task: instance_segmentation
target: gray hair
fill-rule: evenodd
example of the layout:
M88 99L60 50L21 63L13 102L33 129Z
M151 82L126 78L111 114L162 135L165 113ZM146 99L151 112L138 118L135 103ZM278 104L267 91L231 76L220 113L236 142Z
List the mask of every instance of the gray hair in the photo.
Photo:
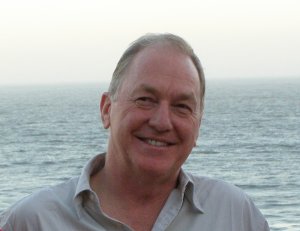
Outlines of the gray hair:
M200 107L201 112L202 114L204 105L205 85L205 79L203 69L200 60L194 52L192 48L185 40L178 36L173 34L168 33L162 34L157 34L149 33L139 38L132 43L130 45L121 57L113 73L112 79L110 83L109 90L108 90L111 97L115 100L117 97L117 93L122 83L122 76L135 56L135 55L148 46L163 42L166 42L176 48L181 52L189 56L194 64L197 70L199 76L200 84Z

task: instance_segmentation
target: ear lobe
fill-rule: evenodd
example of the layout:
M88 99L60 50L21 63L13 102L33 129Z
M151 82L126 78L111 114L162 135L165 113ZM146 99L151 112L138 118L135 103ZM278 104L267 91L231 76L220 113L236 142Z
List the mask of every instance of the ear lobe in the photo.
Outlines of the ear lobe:
M100 110L101 118L104 128L107 129L110 127L110 116L111 104L111 100L109 95L106 91L102 96L101 98L100 105Z

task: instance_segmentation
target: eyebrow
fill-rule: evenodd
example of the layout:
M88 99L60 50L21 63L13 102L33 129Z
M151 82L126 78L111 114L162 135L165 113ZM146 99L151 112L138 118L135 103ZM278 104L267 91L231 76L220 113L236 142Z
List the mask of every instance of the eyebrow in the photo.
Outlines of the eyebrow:
M141 84L141 85L134 89L133 90L130 94L132 96L139 92L144 91L151 94L159 94L159 92L153 87L149 85L145 84Z

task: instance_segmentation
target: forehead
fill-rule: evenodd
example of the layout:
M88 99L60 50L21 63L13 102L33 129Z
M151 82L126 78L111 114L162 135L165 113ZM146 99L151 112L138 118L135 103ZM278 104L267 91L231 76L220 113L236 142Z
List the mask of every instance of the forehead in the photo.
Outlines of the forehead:
M170 71L173 70L172 74L177 75L175 74L195 75L199 76L197 70L190 57L181 51L173 45L165 43L158 43L145 48L138 53L133 59L131 63L128 68L131 71L139 71L144 72L151 71L163 72L165 71L171 73Z
M200 85L199 76L196 68L190 57L170 45L162 44L155 44L144 49L135 56L123 76L123 83L125 88L134 88L140 84L147 83L151 85L162 85L167 83L169 88L179 88L176 90L195 91L200 94Z

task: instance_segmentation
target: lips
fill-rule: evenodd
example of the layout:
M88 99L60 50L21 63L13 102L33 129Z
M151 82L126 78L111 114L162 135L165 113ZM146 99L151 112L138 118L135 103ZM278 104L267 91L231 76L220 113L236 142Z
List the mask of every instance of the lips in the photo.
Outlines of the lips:
M163 140L160 139L160 140L153 138L148 138L138 137L139 139L148 144L156 147L166 147L174 144L174 142L171 142Z

